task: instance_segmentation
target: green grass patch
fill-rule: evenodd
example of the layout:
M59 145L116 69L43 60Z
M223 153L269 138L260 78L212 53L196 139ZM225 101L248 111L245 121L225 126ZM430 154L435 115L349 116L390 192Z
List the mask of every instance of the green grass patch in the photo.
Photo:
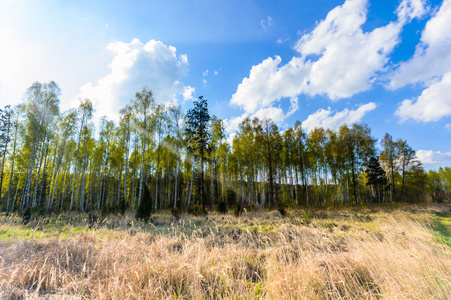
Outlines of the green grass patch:
M447 211L445 212L440 212L436 213L433 224L434 229L434 233L438 241L451 247L451 211Z

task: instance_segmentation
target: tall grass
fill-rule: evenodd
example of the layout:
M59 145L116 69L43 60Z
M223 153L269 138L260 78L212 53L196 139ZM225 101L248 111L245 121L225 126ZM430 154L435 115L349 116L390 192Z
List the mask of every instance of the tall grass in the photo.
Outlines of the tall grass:
M23 230L36 225L43 235L26 238L11 237L0 242L0 299L40 298L50 299L259 299L451 299L451 248L437 239L433 231L434 212L448 210L450 206L424 207L413 209L387 209L331 210L311 212L311 219L307 220L303 211L289 211L290 218L282 218L278 212L248 213L238 218L213 214L207 218L185 216L179 221L172 220L168 214L154 216L153 223L147 226L131 223L131 215L124 219L111 217L89 230L82 216L78 216L80 222L60 228L35 223L26 227L9 220L0 224L0 230ZM60 236L44 235L58 229Z

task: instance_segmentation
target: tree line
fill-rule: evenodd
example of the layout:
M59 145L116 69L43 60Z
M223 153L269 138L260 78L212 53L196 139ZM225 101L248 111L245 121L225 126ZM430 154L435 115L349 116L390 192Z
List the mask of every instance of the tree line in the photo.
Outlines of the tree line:
M226 141L224 120L209 115L207 99L200 97L185 115L178 104L157 104L150 89L143 88L120 112L119 124L102 117L97 133L92 121L93 113L92 101L83 98L77 108L61 112L59 106L60 89L55 82L43 83L35 82L26 90L23 103L13 107L7 106L0 110L0 209L7 213L24 212L27 208L43 214L77 211L82 212L156 211L170 209L177 211L206 212L207 208L219 207L221 211L236 206L251 208L279 208L301 206L339 205L365 203L451 201L451 169L447 167L434 171L425 172L415 153L405 140L395 139L387 133L380 141L374 138L367 124L342 125L338 130L316 128L307 134L299 122L282 132L271 119L244 118L231 144Z

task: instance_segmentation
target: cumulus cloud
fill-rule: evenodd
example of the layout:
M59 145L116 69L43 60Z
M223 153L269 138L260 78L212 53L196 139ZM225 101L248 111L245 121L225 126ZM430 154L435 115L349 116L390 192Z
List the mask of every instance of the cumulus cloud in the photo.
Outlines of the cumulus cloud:
M184 101L193 100L193 95L195 92L195 88L191 87L192 86L188 86L186 87L185 88L183 93L183 97Z
M325 94L332 100L349 97L358 93L369 89L377 78L379 72L383 71L389 59L389 55L400 41L399 36L407 17L402 18L385 26L377 28L370 32L363 32L361 27L366 22L367 6L367 0L348 0L342 6L338 6L328 13L326 19L320 22L312 32L303 36L298 42L295 48L303 55L320 55L319 59L313 63L308 80L308 87L306 91L309 95ZM404 1L399 5L405 5L408 1ZM405 11L404 15L409 14ZM413 16L417 15L416 11Z
M432 84L426 89L421 94L416 100L411 100L407 99L401 102L396 112L403 122L408 119L413 119L417 121L424 122L437 121L443 117L451 116L451 72L447 72L438 82Z
M283 65L280 57L268 58L257 65L253 66L248 77L243 79L231 99L231 104L243 108L245 112L251 114L261 109L273 106L277 102L285 98L293 98L302 94L315 95L325 95L332 100L350 97L358 93L368 90L386 69L389 57L394 48L400 41L400 34L404 25L413 18L420 17L426 12L424 0L403 0L398 7L397 12L398 20L391 22L385 26L379 27L369 32L364 32L362 26L366 21L368 0L348 0L342 5L338 6L329 12L324 20L320 21L311 32L303 35L297 42L295 48L300 55L291 59L287 64Z
M437 121L442 118L451 115L451 30L451 0L444 0L440 8L435 14L427 23L421 35L420 43L416 47L415 53L412 58L405 62L402 62L394 72L392 76L388 88L395 89L410 84L422 84L426 87L417 99L405 99L399 104L396 114L400 117L402 122L408 119L412 119L422 122L426 122Z
M451 165L451 152L445 152L429 150L420 150L416 152L416 156L419 161L424 165L427 167L433 165Z
M291 109L286 115L280 107L266 107L268 108L263 108L259 110L253 114L249 114L245 113L240 116L234 117L229 120L227 118L225 121L225 128L226 132L230 133L237 132L239 128L239 126L245 118L249 117L251 119L257 118L261 120L265 119L270 119L276 123L281 124L291 113ZM297 99L293 99L296 103L297 106Z
M321 109L310 115L306 120L302 122L302 127L306 129L308 133L309 132L316 128L323 127L321 128L335 130L339 128L343 124L349 125L360 122L364 115L368 112L374 110L377 106L375 103L371 102L370 103L364 104L353 110L344 109L343 111L337 112L332 112L330 106L327 110Z
M168 103L172 101L177 101L179 97L183 97L185 100L191 98L194 91L194 88L185 85L179 80L188 73L189 67L188 59L186 55L177 56L175 47L168 46L159 41L151 40L145 44L135 38L131 43L117 42L108 44L107 49L113 53L114 57L109 67L110 70L108 74L94 83L90 82L82 86L78 98L87 98L91 99L95 110L94 121L105 115L114 120L118 120L118 111L134 97L135 93L146 87L152 90L155 100L159 103ZM78 101L74 100L73 104L77 105Z
M444 0L440 8L432 18L427 23L421 35L420 43L416 47L415 53L411 59L400 64L397 70L393 73L389 84L389 88L396 89L411 83L424 83L428 86L428 81L451 71L451 30L451 0Z
M244 78L241 84L239 84L237 91L231 98L231 104L236 105L242 108L248 113L253 113L260 109L271 106L273 102L278 101L284 97L294 98L301 93L306 84L306 77L310 69L308 64L305 64L304 58L294 58L287 64L279 68L282 59L278 56L274 58L268 58L258 65L252 67L248 78Z

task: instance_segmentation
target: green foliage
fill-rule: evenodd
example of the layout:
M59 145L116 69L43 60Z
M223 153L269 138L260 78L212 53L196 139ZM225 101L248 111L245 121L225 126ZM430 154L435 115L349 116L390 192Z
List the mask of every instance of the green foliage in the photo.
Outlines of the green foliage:
M323 206L331 204L359 204L375 202L451 202L451 171L449 167L426 173L415 157L415 151L402 139L395 140L387 133L378 147L382 150L378 158L376 140L366 124L347 124L336 130L317 128L307 133L299 122L282 133L272 119L245 118L241 123L231 146L226 141L223 121L209 115L206 98L200 97L184 117L179 106L156 105L152 92L146 88L135 94L135 100L120 111L121 117L119 124L105 118L101 119L98 138L92 119L92 100L82 99L79 108L61 113L59 109L60 88L53 82L42 84L36 81L26 92L23 103L13 108L0 109L0 208L15 212L33 204L33 215L43 215L49 211L78 210L82 212L101 209L103 217L111 213L124 215L129 207L135 209L140 220L147 220L146 200L137 208L137 198L143 199L145 176L151 175L153 179L145 184L152 190L152 212L158 209L171 210L176 199L178 209L188 203L202 205L202 213L206 213L206 198L211 196L211 203L217 204L218 212L236 211L237 203L246 199L246 208L259 207L277 209L285 216L287 209L302 205ZM199 215L199 206L187 207L190 213ZM173 215L178 217L179 211L174 210Z
M301 215L303 223L308 225L309 224L311 223L312 217L310 211L306 210L303 210L302 215Z
M210 116L208 110L207 100L200 96L197 101L194 102L194 108L188 110L186 117L186 124L185 133L188 144L188 150L200 158L201 166L201 187L202 209L204 214L206 213L205 204L206 206L206 201L204 183L204 157L208 150L208 146L210 142L211 136L209 128L210 126Z

